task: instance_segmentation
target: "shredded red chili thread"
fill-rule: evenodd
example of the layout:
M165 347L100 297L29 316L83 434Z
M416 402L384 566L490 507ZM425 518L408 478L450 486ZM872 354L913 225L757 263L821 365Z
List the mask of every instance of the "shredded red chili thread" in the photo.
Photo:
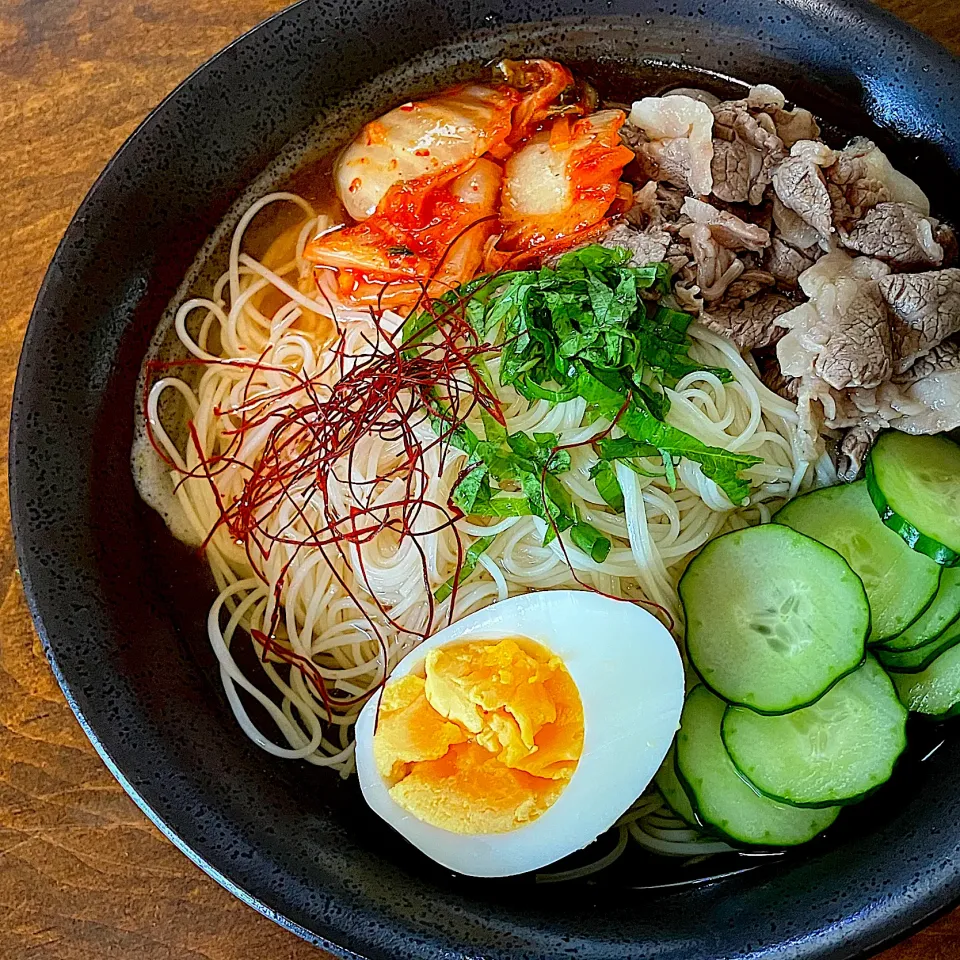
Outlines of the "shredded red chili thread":
M437 445L444 460L452 436L479 404L501 423L506 423L499 402L476 371L476 358L496 352L491 344L481 342L465 318L462 301L440 302L423 295L420 307L432 320L415 335L415 345L381 329L376 314L370 311L378 336L368 339L369 354L348 357L342 332L332 343L327 366L312 377L259 360L209 360L197 358L147 363L143 404L149 438L158 454L173 470L177 467L153 434L147 406L152 379L175 368L229 364L249 371L239 404L213 413L237 418L235 423L220 433L227 445L215 452L206 453L193 421L187 427L198 465L182 474L179 483L198 477L211 486L219 516L200 548L205 551L220 526L243 548L254 572L268 583L265 565L278 545L292 550L275 583L275 603L270 623L254 635L265 660L274 657L299 670L319 694L327 710L355 705L366 697L332 698L314 664L293 651L281 636L281 596L290 564L302 548L318 549L335 579L361 612L366 609L344 578L343 569L355 563L375 614L366 616L386 658L385 625L409 634L370 585L360 547L386 531L392 531L400 544L409 539L420 558L429 607L424 627L414 635L424 637L433 632L435 616L427 556L418 539L451 528L455 534L458 558L453 582L459 582L465 551L454 524L464 516L457 507L425 496L430 477L423 459ZM352 465L358 444L373 433L398 451L394 462L373 479L358 480ZM245 471L242 496L224 504L215 479L231 466ZM270 428L257 461L251 464L239 456L244 439L253 429ZM279 373L290 383L285 389L252 394L257 372ZM334 481L347 486L353 506L345 517L332 508L328 493ZM442 424L439 438L422 440L416 429L429 417ZM271 529L266 519L284 506L290 510L291 521L280 530ZM375 500L383 485L399 479L402 490L384 502ZM309 500L321 517L314 523L302 507ZM429 524L422 522L426 511L433 511Z
M147 406L153 377L177 368L223 364L249 370L240 404L213 411L217 417L231 415L237 422L219 434L228 441L223 449L206 455L192 420L188 432L199 463L178 481L199 477L210 485L220 515L199 549L206 550L220 526L242 547L255 574L269 584L265 566L277 546L292 550L274 585L274 605L269 625L251 632L265 662L274 657L299 671L320 696L328 715L366 700L370 693L350 698L332 697L316 664L292 650L282 635L282 596L289 568L302 548L318 549L332 576L366 618L388 664L384 627L423 638L434 632L436 604L430 584L428 558L418 539L451 529L455 537L457 557L447 621L452 621L466 551L455 524L465 515L451 500L440 504L424 495L430 478L425 463L426 453L437 448L442 472L454 435L479 406L506 428L506 419L499 401L480 375L478 362L502 349L482 341L466 318L466 297L429 297L429 277L414 310L430 317L430 322L404 341L401 330L384 331L377 313L370 308L377 339L366 339L370 352L358 357L347 354L344 333L338 329L327 365L312 376L252 359L149 361L142 404L149 438L158 455L173 469L178 468L153 435ZM386 530L395 534L399 546L408 540L419 555L428 607L423 629L414 632L397 622L369 582L361 548ZM398 450L394 463L379 476L363 481L355 476L354 459L359 442L372 433ZM231 467L246 473L241 498L224 504L215 478ZM247 434L270 425L259 459L251 465L239 455ZM257 372L278 373L290 382L287 388L251 394ZM353 503L347 516L337 514L328 495L333 481L347 486ZM369 612L345 579L343 571L355 563L373 613ZM288 525L272 531L265 520L285 505L292 511ZM375 502L385 483L400 480L402 493L384 502ZM417 430L427 418L440 425L437 439L422 439ZM588 590L605 593L579 579L561 538L557 538L575 581ZM314 524L302 508L309 499L322 518ZM674 626L669 612L651 601L637 601L658 610ZM429 510L438 518L425 526L420 521ZM580 444L555 446L554 452Z

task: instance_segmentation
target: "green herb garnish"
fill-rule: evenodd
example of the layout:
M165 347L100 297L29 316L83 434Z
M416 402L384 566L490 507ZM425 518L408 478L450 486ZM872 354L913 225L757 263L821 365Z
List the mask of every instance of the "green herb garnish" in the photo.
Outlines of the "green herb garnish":
M480 557L494 541L495 537L482 537L474 542L465 553L458 577L452 577L434 591L434 598L438 603L446 599L452 594L455 585L460 586L472 574Z
M565 254L554 266L502 276L494 296L489 291L495 280L485 281L479 288L487 294L482 334L500 344L500 384L513 386L526 399L559 402L577 397L587 399L593 413L615 421L636 447L627 457L660 455L668 484L676 486L675 458L685 458L699 463L705 475L714 480L736 505L749 496L749 484L739 474L759 459L710 446L663 422L670 404L663 389L691 372L708 369L725 383L733 376L723 368L706 368L689 357L688 329L693 317L643 298L641 290L651 298L669 292L669 266L662 263L639 267L628 266L629 251L591 246ZM613 489L605 476L607 492Z
M676 464L683 459L695 461L735 504L744 502L751 489L740 473L760 459L708 445L665 422L670 402L664 389L691 372L707 369L725 383L733 378L725 368L706 368L689 357L691 315L661 305L657 298L669 292L670 268L662 263L639 267L629 266L630 252L595 245L567 253L552 267L481 277L435 300L432 310L413 313L403 327L403 351L414 356L443 320L444 311L455 311L467 321L477 344L490 343L489 357L499 355L499 381L529 400L559 403L580 397L587 402L585 420L612 420L625 436L600 438L594 446L600 461L589 471L601 499L614 512L623 513L624 497L614 466L619 461L641 475L661 475L673 489L677 482ZM610 552L611 540L580 518L559 476L571 468L570 456L553 434L510 432L488 412L482 410L483 437L450 416L439 398L430 416L439 435L469 455L451 499L466 514L478 517L538 516L547 523L545 544L567 529L572 543L595 561L602 562ZM473 571L480 540L468 551L460 580ZM659 457L663 473L654 474L637 458ZM490 384L491 371L477 358L478 375Z

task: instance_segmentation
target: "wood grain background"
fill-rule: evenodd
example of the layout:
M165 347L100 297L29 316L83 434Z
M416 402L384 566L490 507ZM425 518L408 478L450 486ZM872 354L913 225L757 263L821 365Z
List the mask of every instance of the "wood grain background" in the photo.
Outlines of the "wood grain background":
M0 491L0 908L0 960L316 960L324 956L231 897L169 844L125 795L89 746L49 671L27 613L13 554L5 483ZM102 166L155 103L216 50L285 4L279 0L0 0L0 407L0 421L6 424L21 339L43 272L70 217ZM960 53L960 2L956 0L883 0L883 4ZM960 910L883 955L883 960L958 960L960 956ZM6 428L0 434L0 456L7 464Z

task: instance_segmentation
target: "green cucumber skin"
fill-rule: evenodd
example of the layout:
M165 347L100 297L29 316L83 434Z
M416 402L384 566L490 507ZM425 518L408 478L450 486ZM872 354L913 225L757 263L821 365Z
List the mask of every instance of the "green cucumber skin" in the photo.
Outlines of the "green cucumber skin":
M873 630L873 624L872 611L868 608L871 617L866 636L866 646L868 651L872 651L876 647L878 647L900 635L905 630L915 623L916 623L932 604L937 594L936 588L931 594L926 602L909 623L903 625L900 630L895 633L888 636L883 636L871 637ZM843 485L839 484L832 487L828 487L820 488L801 494L783 505L771 519L773 523L783 523L790 527L790 523L778 518L779 514L789 508L794 504L806 497L815 495L825 490L830 490ZM869 497L876 507L873 497L870 485L864 480ZM831 546L827 549L833 549Z
M945 712L937 714L932 714L916 711L910 711L910 716L916 718L921 722L926 723L942 723L960 717L960 701ZM737 841L729 841L733 843Z
M871 645L871 650L879 656L885 654L905 654L917 651L930 646L942 639L944 635L958 627L960 623L960 613L952 620L936 635L910 646L901 648L890 646L889 641Z
M691 785L680 769L679 764L674 760L676 773L682 787L690 800L691 806L698 822L696 828L706 834L731 845L746 849L756 849L756 847L745 843L727 834L718 827L709 823L704 819L692 789Z
M921 651L928 647L932 647L918 664L904 664L891 660L890 654L885 654L881 650L879 658L884 667L888 672L897 673L917 673L921 672L931 665L941 654L949 650L960 642L960 628L949 641L938 647L937 642L943 639L943 634L923 646L910 651L902 651L902 653L912 653Z
M960 714L960 701L945 712L937 714L932 714L915 711L910 711L910 716L924 723L940 723L957 718Z
M886 652L898 655L921 649L936 642L960 623L960 566L954 567L941 567L940 585L932 601L918 619L899 635L876 645L878 652ZM924 626L924 632L917 635L917 626L927 618L933 608L937 607L945 590L950 594L955 594L955 600L953 604L956 614L950 619L942 623L936 632L930 632L930 623ZM914 635L908 638L909 633Z
M702 675L691 658L689 662L693 667L699 682L718 698L733 706L743 707L763 716L783 716L812 705L816 703L842 680L864 665L866 657L866 652L861 660L830 682L827 687L810 700L792 705L786 709L776 711L762 710L752 704L731 699L718 692ZM833 806L837 804L826 804L823 806Z
M678 785L684 794L693 814L693 818L688 817L685 812L677 809L675 805L671 802L667 792L661 785L661 780L659 772L654 776L654 784L657 788L667 807L681 820L696 829L704 829L708 826L700 821L694 804L684 783L680 778L676 762L676 747L673 743L664 762L669 762L673 769L674 775L677 779Z
M741 777L758 793L778 802L803 809L823 809L829 807L854 805L870 797L889 782L902 758L908 743L905 735L900 751L892 767L890 776L884 781L860 793L847 798L805 803L783 797L757 786L737 763L732 752L728 747L725 724L721 724L721 737L730 758ZM724 715L724 719L734 705L729 704Z
M943 714L931 715L919 713L914 713L913 716L917 716L923 720L930 722L943 722L960 716L960 702Z
M727 834L720 828L706 820L703 816L690 783L683 774L675 755L674 760L674 766L677 777L689 800L697 822L694 827L705 834L742 850L751 851L766 849L774 850L780 848L773 846L766 846L758 844L751 844ZM755 792L759 793L750 782L745 781Z
M910 548L928 557L942 566L955 566L960 564L960 554L936 540L924 534L897 513L890 507L877 482L871 458L868 457L865 469L865 478L868 492L882 522L901 537Z
M739 849L747 851L770 850L783 850L810 842L812 838L794 843L766 844L747 841L733 836L707 820L700 809L695 790L683 773L679 763L679 751L675 751L674 764L677 777L689 799L693 810L702 831ZM746 785L758 796L766 796L757 789L748 778L744 777L731 759L731 765ZM839 804L828 804L827 807L839 807ZM833 824L829 824L823 829L827 829ZM688 698L693 690L687 693Z
M903 654L917 651L936 643L947 631L952 629L960 619L960 616L957 618L952 621L939 633L935 636L918 643L912 646L901 648L896 648L889 645L889 641L885 641L881 643L870 644L870 651L882 659L882 656L886 654Z
M731 759L741 777L758 793L774 801L802 809L824 809L830 807L842 807L849 806L859 803L868 798L887 784L889 780L879 784L860 794L846 799L809 803L802 803L775 795L756 786L737 765L731 754Z
M839 682L862 666L867 657L867 640L871 634L872 624L870 608L865 589L860 578L838 551L810 537L823 550L828 551L840 559L860 585L863 598L863 606L866 614L862 648L863 652L859 660L833 679L824 689L806 701L795 701L787 708L780 710L764 710L754 704L732 699L716 689L701 672L691 651L685 632L683 646L687 662L693 669L699 683L703 684L710 692L725 702L745 707L765 716L781 716L814 704L833 688ZM683 590L684 582L693 565L692 562L681 576L678 585L678 592L686 620L687 608ZM727 536L740 531L732 531L721 536ZM713 543L722 538L718 537L708 543Z
M855 805L870 797L889 782L889 779L859 794L847 798L816 802L803 803L780 796L758 787L736 763L731 752L727 749L728 754L741 777L749 784L754 791L774 801L802 809L824 809L830 807ZM726 738L721 729L721 735L724 741L724 746L727 746ZM906 747L906 743L898 758L898 764Z
M900 698L911 714L932 721L947 720L960 714L960 645L954 643L940 653L924 671L917 673L903 673L893 672L889 674ZM943 708L934 711L933 706Z

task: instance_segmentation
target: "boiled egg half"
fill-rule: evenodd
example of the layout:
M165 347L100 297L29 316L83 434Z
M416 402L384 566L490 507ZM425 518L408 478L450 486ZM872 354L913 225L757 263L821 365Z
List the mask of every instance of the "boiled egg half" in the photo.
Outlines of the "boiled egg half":
M647 786L662 761L678 727L684 692L683 670L677 646L665 626L637 605L582 591L541 591L501 601L469 616L427 639L398 664L380 695L365 705L356 725L357 770L363 796L373 810L426 855L460 874L482 877L508 876L538 869L586 846L611 826Z

